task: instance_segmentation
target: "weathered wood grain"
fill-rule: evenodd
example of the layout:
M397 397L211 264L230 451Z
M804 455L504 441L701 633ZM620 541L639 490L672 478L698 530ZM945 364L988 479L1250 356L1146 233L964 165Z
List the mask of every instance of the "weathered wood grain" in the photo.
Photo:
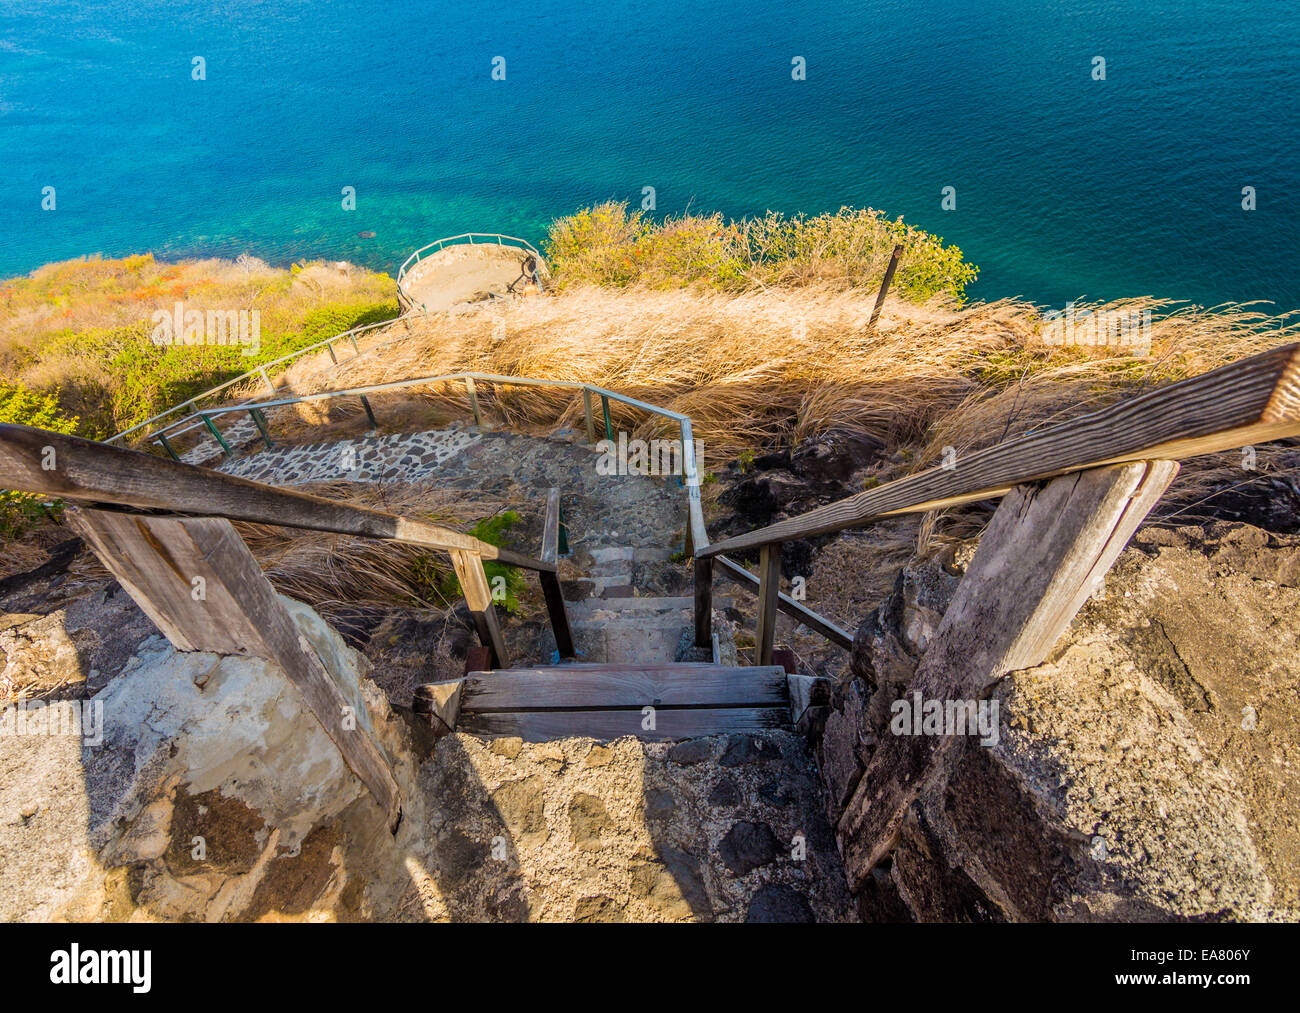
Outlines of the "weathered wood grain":
M483 566L482 557L477 553L452 549L449 554L467 604L481 642L491 653L493 667L506 667L509 663L503 637L499 627L490 589Z
M1174 461L1128 463L1060 477L1043 487L1019 486L1002 501L905 695L921 692L923 700L981 700L1006 673L1041 663L1141 521L1178 472ZM891 849L906 811L946 752L955 747L955 736L884 735L877 746L837 827L847 875L855 891Z
M640 710L629 709L613 710L528 711L468 713L462 709L456 730L482 736L517 736L531 742L546 741L557 738L579 736L607 740L629 735L651 740L677 739L790 727L788 706L775 708L656 708L653 714L654 728L643 728L648 719Z
M758 605L755 643L758 665L772 665L775 638L776 618L781 575L781 544L777 542L763 545L760 551Z
M472 673L465 678L460 704L462 713L523 710L606 709L685 706L723 707L728 706L775 706L787 704L788 692L784 670L777 666L736 668L707 665L685 667L668 666L639 668L631 665L611 672L560 666Z
M294 621L231 523L226 519L141 516L86 509L70 512L73 522L134 599L179 650L254 655L278 665L342 755L348 767L361 779L384 811L391 831L401 819L401 795L387 760L368 730L368 718L344 695Z
M147 454L25 426L0 424L0 487L65 498L93 504L109 504L203 516L212 516L400 541L435 549L476 551L486 558L534 570L554 570L555 565L485 543L471 536L438 525L270 486ZM52 448L54 468L47 470L41 464L50 458L45 448Z
M1051 428L959 458L955 469L932 468L780 522L694 550L697 557L754 548L768 542L804 538L836 531L890 515L931 510L1002 495L1016 485L1116 463L1139 460L1180 459L1300 434L1300 344L1288 344Z

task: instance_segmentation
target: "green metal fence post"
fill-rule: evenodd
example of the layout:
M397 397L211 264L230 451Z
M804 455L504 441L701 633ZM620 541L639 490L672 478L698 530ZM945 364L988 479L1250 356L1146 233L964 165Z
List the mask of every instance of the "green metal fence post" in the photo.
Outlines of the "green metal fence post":
M466 377L465 380L470 403L474 420L475 426L482 427L482 421L479 402L477 397L475 383L473 377Z
M158 440L163 448L173 460L180 461L181 459L165 435L160 433L158 436Z
M213 422L211 418L206 415L202 415L203 422L207 428L217 441L227 456L234 457L233 452L230 446Z
M261 435L265 443L266 448L270 449L274 446L269 434L268 427L265 416L260 409L254 408L250 408L250 415Z
M612 427L608 396L602 395L601 400L606 437L612 444L614 441L614 435Z

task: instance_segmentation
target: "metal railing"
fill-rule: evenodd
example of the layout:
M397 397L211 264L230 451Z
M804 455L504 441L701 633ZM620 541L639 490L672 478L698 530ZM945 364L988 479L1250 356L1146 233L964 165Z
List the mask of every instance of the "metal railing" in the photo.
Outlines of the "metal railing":
M440 238L414 251L400 267L397 276L397 286L400 302L408 308L423 304L414 298L405 285L406 276L414 266L420 262L423 256L439 252L449 246L456 245L494 245L499 247L512 246L523 250L535 257L538 264L544 266L545 262L539 251L529 242L521 238L499 234L477 233L465 233L455 236Z
M1247 358L1076 419L967 455L958 471L940 467L912 474L786 520L710 544L704 518L690 417L592 384L472 372L458 372L285 398L253 406L235 405L198 412L216 435L214 418L236 412L261 412L271 408L346 396L360 397L373 426L376 422L366 395L436 384L463 382L476 424L483 421L476 385L549 387L581 392L588 443L597 443L593 397L599 397L604 439L616 440L610 407L612 401L675 423L681 436L682 483L687 493L686 550L693 557L695 592L695 644L703 649L711 646L712 586L714 571L759 592L758 664L770 664L777 610L847 650L852 648L852 635L779 591L781 545L786 541L831 534L888 516L929 511L969 502L1000 497L1018 485L1118 463L1194 456L1300 435L1300 344L1291 344ZM723 554L728 550L760 552L760 576ZM268 446L273 443L264 416L254 421Z
M197 402L259 377L267 386L270 394L276 393L277 389L270 379L267 370L293 361L301 357L324 349L328 351L334 363L339 363L333 345L346 339L352 343L354 356L360 354L357 335L398 322L404 318L400 316L391 319L357 327L262 364L170 408L110 437L103 442L111 445L140 430L148 427L186 408L197 409ZM149 434L147 439L151 439L157 434Z
M482 410L478 395L478 384L553 388L581 392L588 444L597 444L598 424L593 399L600 398L599 426L604 438L612 443L617 439L609 407L612 401L667 420L676 426L681 439L681 479L687 499L686 553L695 559L695 643L699 648L712 649L711 602L715 556L706 553L710 546L700 494L700 478L690 417L592 384L465 371L293 396L250 404L230 405L196 412L228 458L235 452L216 427L216 419L228 415L247 412L267 449L274 446L267 410L344 397L359 397L373 431L378 425L368 396L430 385L464 382L468 403L476 424L482 425ZM773 607L843 649L852 649L852 634L789 596L777 593ZM760 590L760 577L725 555L715 557L719 574L754 591ZM175 452L164 440L163 447L175 458Z

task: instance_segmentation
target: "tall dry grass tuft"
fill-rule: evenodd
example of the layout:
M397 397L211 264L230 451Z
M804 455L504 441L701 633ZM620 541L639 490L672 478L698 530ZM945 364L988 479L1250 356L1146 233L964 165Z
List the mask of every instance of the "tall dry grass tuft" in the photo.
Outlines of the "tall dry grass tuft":
M869 291L824 287L727 293L702 289L622 289L588 286L541 298L484 305L473 312L406 321L375 337L403 336L334 372L303 377L301 390L322 390L468 370L589 382L689 415L703 447L703 467L715 470L748 449L791 444L834 428L864 432L882 443L889 460L877 470L881 482L936 464L949 446L961 456L1300 337L1300 325L1250 306L1188 307L1152 298L1077 306L1077 311L1152 312L1151 354L1138 357L1121 348L1047 345L1044 316L1033 305L1014 299L963 307L939 297L922 305L890 298L874 332L867 327L875 299ZM479 384L480 404L499 423L528 432L582 424L581 396L570 391ZM1295 449L1284 445L1259 449L1260 476L1242 475L1239 455L1227 454L1187 462L1165 505L1177 509L1221 484L1293 472L1299 462ZM383 419L423 411L424 417L463 418L469 410L464 386L455 382L374 401ZM615 403L610 406L616 427L645 438L672 435L670 423ZM979 512L957 510L940 516L929 530L935 542L978 525ZM321 439L312 422L281 414L275 424L289 439ZM360 409L339 403L337 417Z
M1295 339L1299 326L1245 307L1177 308L1164 300L1129 300L1094 309L1165 313L1153 320L1151 356L1137 357L1115 348L1055 347L1042 343L1043 319L1033 306L1014 299L963 307L938 299L922 306L890 298L874 333L866 328L875 298L865 291L806 288L738 294L685 290L615 290L585 286L548 298L493 304L474 312L405 322L386 331L404 338L333 372L303 377L298 389L308 392L467 370L594 383L691 416L710 465L716 466L747 448L802 439L833 428L856 428L891 446L917 445L917 467L931 463L947 445L963 453ZM581 414L581 399L574 392L480 385L480 401L510 425L546 427L571 423ZM462 384L446 384L411 395L463 416L467 399ZM664 423L615 404L611 407L617 424L643 435L664 428Z

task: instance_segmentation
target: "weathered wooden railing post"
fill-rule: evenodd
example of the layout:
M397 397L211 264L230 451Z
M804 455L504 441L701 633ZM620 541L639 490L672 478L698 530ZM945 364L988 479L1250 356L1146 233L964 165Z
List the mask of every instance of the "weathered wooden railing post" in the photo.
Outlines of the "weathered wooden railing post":
M902 244L896 244L893 250L870 318L867 327L868 332L874 330L878 318L904 248Z
M1130 537L1178 472L1178 464L1171 461L1150 461L1100 468L1056 478L1044 486L1020 485L1011 491L999 506L906 692L942 702L982 700L1006 673L1040 664L1102 579ZM893 846L907 810L958 738L952 735L886 735L879 741L838 825L840 847L851 886L856 891Z
M277 664L301 694L306 705L339 750L349 768L361 779L384 811L391 831L401 818L401 795L386 758L368 729L368 721L356 712L361 702L347 699L303 635L232 524L224 518L142 515L82 508L69 510L65 516L128 593L179 651L203 651L223 655L255 655Z
M539 571L539 576L560 659L570 659L576 656L572 634L557 572ZM558 565L560 542L560 489L551 487L548 493L540 558L542 562Z
M756 664L761 665L771 665L775 636L777 609L780 586L781 542L764 544L760 550L758 608L755 642L756 646Z
M491 592L485 573L481 554L475 551L454 549L449 552L457 576L481 642L490 651L492 667L500 668L508 666L508 658L496 615Z

